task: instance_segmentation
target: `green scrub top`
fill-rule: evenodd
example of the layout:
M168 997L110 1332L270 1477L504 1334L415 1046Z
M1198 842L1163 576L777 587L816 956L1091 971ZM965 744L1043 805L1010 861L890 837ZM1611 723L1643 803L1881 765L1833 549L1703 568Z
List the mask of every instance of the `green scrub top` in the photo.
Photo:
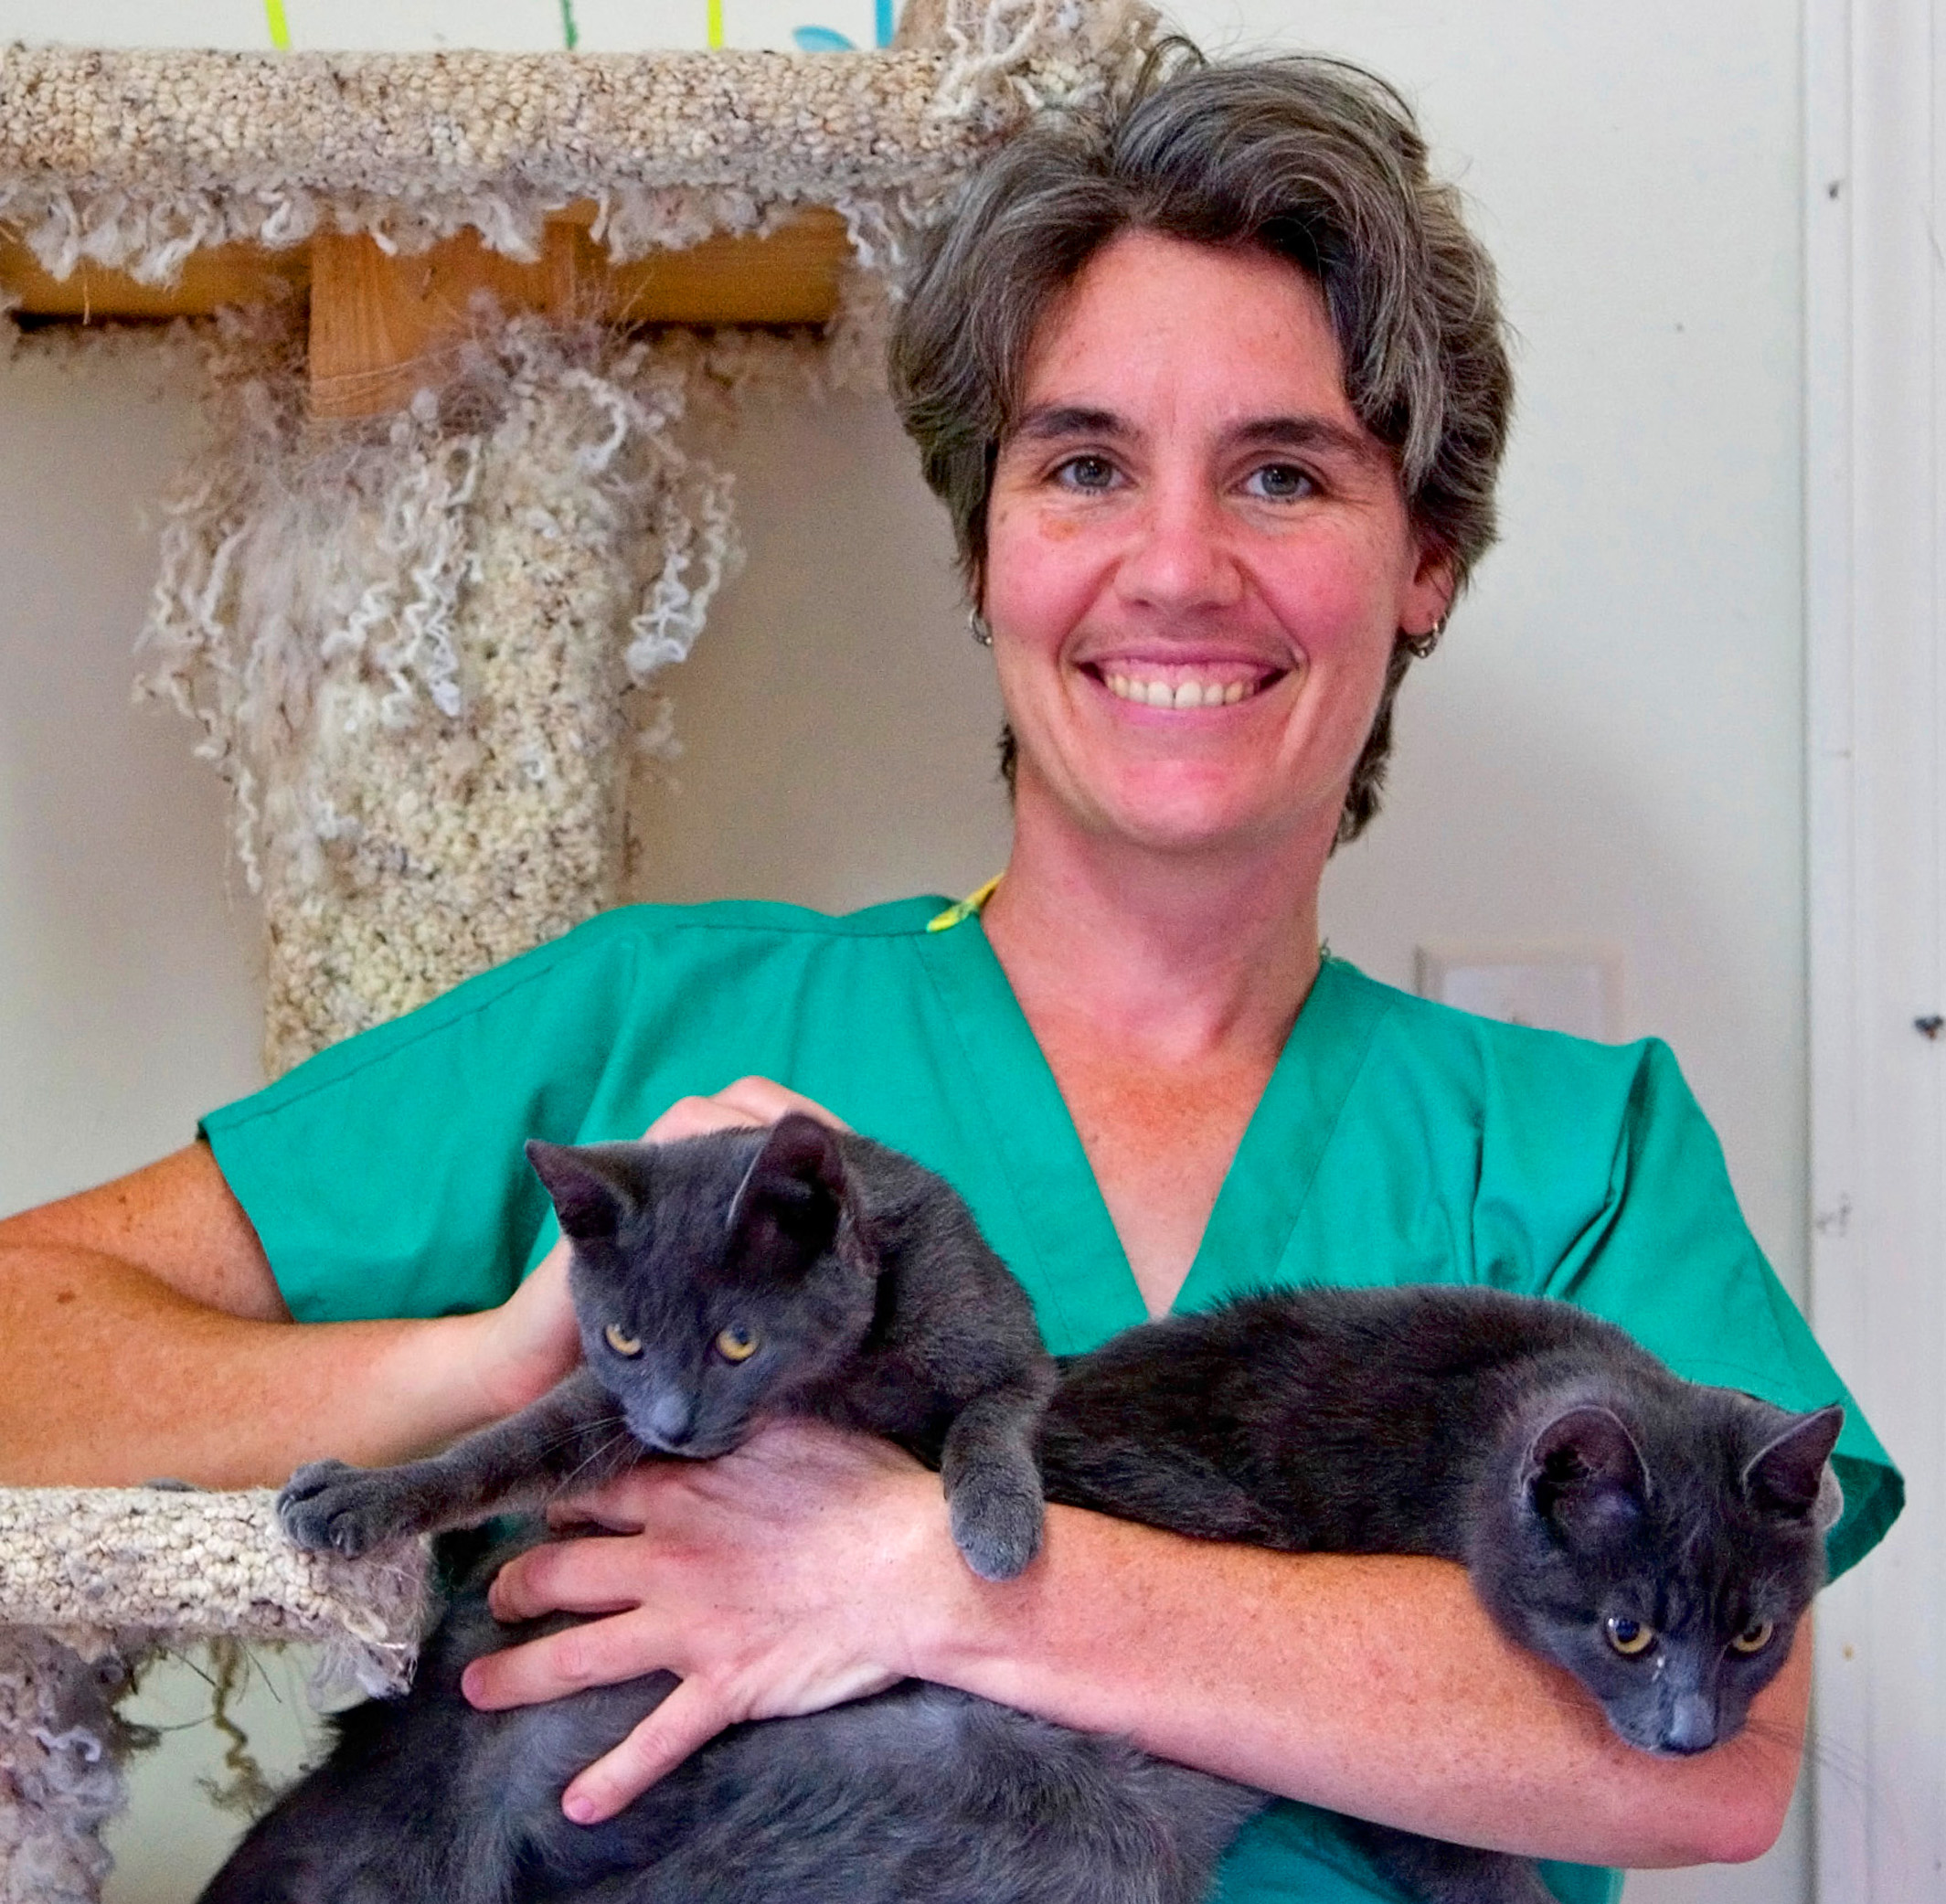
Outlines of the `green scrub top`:
M712 1092L747 1073L772 1077L950 1178L1030 1292L1051 1350L1083 1352L1146 1313L1059 1091L972 909L928 898L837 918L763 902L618 909L399 1019L324 1052L261 1092L207 1116L201 1126L299 1321L436 1315L497 1304L555 1239L551 1211L520 1150L528 1135L567 1143L634 1138L677 1097ZM1475 1018L1376 984L1339 959L1326 958L1233 1162L1175 1307L1191 1311L1265 1284L1479 1283L1565 1299L1617 1322L1687 1378L1742 1388L1794 1409L1845 1399L1848 1414L1835 1459L1847 1505L1828 1543L1834 1573L1868 1551L1899 1510L1901 1482L1743 1225L1717 1142L1664 1046L1608 1047ZM1323 1811L1281 1802L1243 1832L1222 1867L1221 1904L1340 1904L1396 1898ZM1549 1883L1568 1904L1612 1899L1620 1878L1591 1867L1548 1866Z

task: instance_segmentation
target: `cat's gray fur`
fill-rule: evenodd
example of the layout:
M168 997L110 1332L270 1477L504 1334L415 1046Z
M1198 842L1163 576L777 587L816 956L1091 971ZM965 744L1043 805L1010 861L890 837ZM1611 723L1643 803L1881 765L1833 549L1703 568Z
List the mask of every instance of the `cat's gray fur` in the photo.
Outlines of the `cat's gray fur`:
M1509 1637L1569 1672L1598 1699L1617 1735L1636 1748L1674 1757L1708 1749L1742 1730L1750 1700L1782 1665L1798 1622L1824 1577L1824 1533L1843 1509L1828 1458L1844 1420L1839 1406L1793 1415L1742 1393L1682 1381L1615 1326L1567 1304L1483 1289L1313 1289L1264 1295L1126 1333L1069 1369L1044 1422L1041 1458L1047 1497L1199 1536L1297 1551L1419 1554L1462 1562L1486 1611ZM1546 1904L1550 1896L1527 1861L1356 1823L1351 1832L1408 1894L1445 1904ZM1633 1657L1617 1651L1609 1622L1622 1621L1653 1637ZM1744 1654L1732 1643L1769 1628L1767 1642Z
M1196 1904L1234 1830L1264 1803L1260 1794L1146 1756L1120 1739L1075 1733L950 1689L909 1680L886 1694L806 1717L731 1728L606 1824L576 1826L558 1809L568 1779L624 1736L675 1684L661 1674L539 1707L475 1713L458 1689L470 1659L564 1622L507 1630L486 1613L484 1584L509 1550L499 1547L480 1566L430 1642L409 1694L344 1715L335 1752L255 1828L204 1895L202 1904Z
M1513 1638L1576 1674L1630 1743L1655 1751L1695 1751L1736 1733L1823 1576L1822 1531L1837 1511L1828 1457L1839 1411L1792 1416L1742 1396L1679 1381L1613 1327L1568 1306L1484 1291L1431 1288L1286 1292L1133 1330L1070 1367L1042 1423L1039 1452L1047 1496L1197 1536L1288 1549L1431 1554L1465 1563L1484 1607ZM434 1636L411 1694L348 1715L335 1753L256 1829L204 1898L216 1904L1195 1904L1229 1836L1264 1802L1260 1794L952 1691L914 1683L824 1714L733 1728L606 1825L574 1827L558 1811L568 1777L623 1736L675 1683L661 1674L548 1707L475 1714L456 1690L467 1660L525 1635L494 1626L483 1601L488 1562ZM1373 1860L1410 1895L1441 1904L1541 1904L1549 1896L1527 1861L1354 1824ZM1654 1649L1625 1658L1608 1638L1614 1619L1654 1631ZM1771 1639L1746 1657L1729 1643L1767 1623Z
M572 1245L569 1279L584 1350L584 1365L532 1406L426 1460L370 1471L327 1460L300 1468L279 1497L279 1516L296 1544L356 1554L403 1536L458 1526L611 1477L652 1452L706 1459L738 1446L764 1417L798 1416L889 1437L941 1472L955 1538L972 1568L990 1580L1016 1576L1037 1550L1043 1515L1032 1438L1055 1377L1024 1291L984 1240L965 1204L938 1177L899 1153L794 1113L767 1130L725 1132L666 1144L527 1145ZM733 1332L753 1346L736 1361L717 1346Z

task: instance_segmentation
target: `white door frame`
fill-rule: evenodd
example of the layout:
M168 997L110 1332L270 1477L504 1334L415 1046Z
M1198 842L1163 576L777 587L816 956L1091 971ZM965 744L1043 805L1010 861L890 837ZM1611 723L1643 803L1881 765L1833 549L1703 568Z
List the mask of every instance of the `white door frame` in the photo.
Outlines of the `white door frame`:
M1946 641L1940 587L1946 565L1946 0L1805 0L1807 776L1813 1314L1820 1335L1909 1478L1909 1510L1884 1547L1820 1602L1814 1823L1819 1904L1912 1904L1946 1898L1946 1034L1930 1041L1914 1022L1946 1010Z

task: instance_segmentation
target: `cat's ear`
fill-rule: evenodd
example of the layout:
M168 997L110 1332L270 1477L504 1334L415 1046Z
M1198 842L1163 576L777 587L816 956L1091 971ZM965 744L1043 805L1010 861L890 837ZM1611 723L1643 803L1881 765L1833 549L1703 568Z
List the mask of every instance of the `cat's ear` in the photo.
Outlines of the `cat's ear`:
M1793 1519L1811 1518L1821 1530L1832 1526L1843 1512L1843 1492L1827 1463L1845 1419L1842 1405L1835 1404L1796 1418L1757 1453L1744 1469L1743 1483L1750 1501L1761 1511Z
M731 1208L729 1222L742 1246L781 1269L795 1259L807 1262L833 1247L845 1197L845 1173L835 1133L821 1121L792 1112L773 1126L751 1164Z
M550 1195L564 1235L582 1240L613 1238L631 1202L629 1188L596 1147L564 1147L531 1138L525 1145L526 1156Z
M1527 1496L1537 1515L1567 1533L1590 1539L1632 1522L1648 1498L1649 1478L1640 1450L1626 1425L1611 1409L1597 1405L1577 1405L1554 1417L1537 1432L1530 1447L1524 1479Z

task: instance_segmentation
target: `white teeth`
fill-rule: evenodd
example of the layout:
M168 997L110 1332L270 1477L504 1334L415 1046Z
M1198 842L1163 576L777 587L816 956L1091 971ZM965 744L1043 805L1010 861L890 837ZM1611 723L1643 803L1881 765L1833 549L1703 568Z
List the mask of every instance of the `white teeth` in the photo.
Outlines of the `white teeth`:
M1234 705L1256 694L1258 684L1238 681L1223 684L1188 679L1174 684L1164 680L1144 680L1116 673L1104 677L1110 691L1119 697L1138 705L1177 709Z

